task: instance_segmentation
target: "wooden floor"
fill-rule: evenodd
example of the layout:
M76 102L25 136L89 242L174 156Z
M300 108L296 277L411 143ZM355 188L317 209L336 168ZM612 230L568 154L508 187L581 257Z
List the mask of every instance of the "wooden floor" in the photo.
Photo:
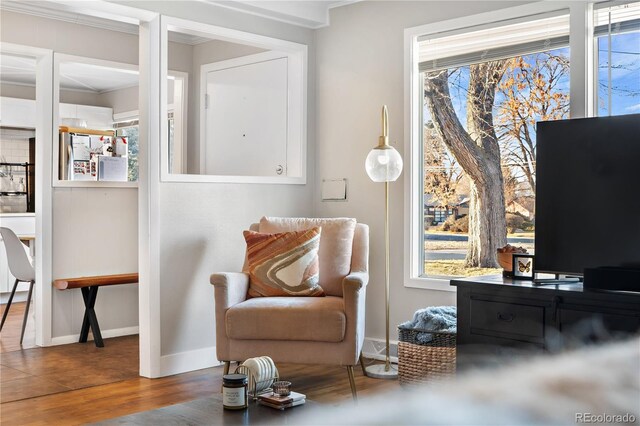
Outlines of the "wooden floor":
M137 336L105 339L105 348L98 349L91 343L3 352L0 358L0 425L67 425L84 424L193 400L220 392L222 368L218 367L157 379L148 379L137 376L138 366L138 342ZM351 397L346 369L339 367L279 364L281 378L292 381L294 390L307 394L308 398L317 402L331 404L349 401ZM360 368L355 368L356 384L361 397L397 388L397 381L379 380L364 377ZM12 336L7 321L0 340ZM12 307L8 319L21 314Z
M3 353L36 347L35 342L35 330L34 305L32 302L22 345L20 345L20 336L24 312L26 305L25 301L17 303L12 303L4 326L0 336L0 353ZM2 305L2 314L3 312L7 305Z

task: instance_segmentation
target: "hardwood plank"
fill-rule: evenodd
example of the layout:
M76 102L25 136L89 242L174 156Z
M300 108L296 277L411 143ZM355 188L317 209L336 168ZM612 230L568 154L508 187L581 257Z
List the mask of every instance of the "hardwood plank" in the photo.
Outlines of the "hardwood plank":
M106 348L97 348L92 344L73 344L43 348L36 348L3 353L0 359L0 374L4 375L1 387L0 425L73 425L90 423L168 406L220 394L222 367L211 368L158 379L146 379L138 376L138 335L108 339ZM292 382L294 390L305 393L309 400L324 404L333 404L352 401L346 368L333 366L278 364L280 376ZM355 371L356 386L360 397L399 388L397 381L371 379L363 376L358 367ZM12 307L0 340L4 345L5 333L12 317L20 317L15 323L19 330L22 312Z
M68 387L37 376L29 376L23 378L2 382L0 389L0 401L3 405L8 402L37 397L43 395L48 395L56 393L70 391Z
M2 424L24 424L43 425L55 418L58 424L79 424L98 421L162 407L216 394L220 391L222 368L217 367L163 378L155 379L137 378L115 383L9 403L2 405ZM319 366L280 364L281 376L292 381L294 390L305 393L309 399L320 403L335 404L351 400L350 389L345 368L329 366ZM356 386L361 397L398 388L398 381L378 380L364 377L361 372L356 372Z
M106 275L71 278L56 279L53 284L55 288L62 290L94 286L101 286L138 283L139 277L139 273L129 273L125 274Z
M32 303L22 345L20 343L20 336L24 312L26 307L26 302L14 302L11 306L5 323L2 331L0 334L0 353L4 353L36 347L35 342L35 313L34 304ZM3 305L3 313L7 305Z
M21 371L16 369L1 365L0 366L0 383L17 379L25 378L30 376L30 374Z

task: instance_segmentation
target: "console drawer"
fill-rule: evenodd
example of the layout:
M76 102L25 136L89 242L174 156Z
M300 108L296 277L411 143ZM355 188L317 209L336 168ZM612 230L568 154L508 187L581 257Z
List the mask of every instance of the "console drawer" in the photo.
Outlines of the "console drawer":
M482 334L487 331L491 335L496 335L499 337L504 334L515 337L544 338L544 307L518 304L496 302L476 299L472 298L470 302L470 324L472 334Z

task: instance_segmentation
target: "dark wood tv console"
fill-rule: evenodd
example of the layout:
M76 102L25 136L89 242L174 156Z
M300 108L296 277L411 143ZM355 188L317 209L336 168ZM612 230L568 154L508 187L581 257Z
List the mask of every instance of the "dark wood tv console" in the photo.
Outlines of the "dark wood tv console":
M457 347L458 365L462 367L479 364L488 360L504 359L500 355L511 358L515 355L558 351L591 342L623 337L640 332L640 293L584 290L581 283L537 286L531 281L515 280L497 275L493 276L453 279L450 284L457 287L458 326Z

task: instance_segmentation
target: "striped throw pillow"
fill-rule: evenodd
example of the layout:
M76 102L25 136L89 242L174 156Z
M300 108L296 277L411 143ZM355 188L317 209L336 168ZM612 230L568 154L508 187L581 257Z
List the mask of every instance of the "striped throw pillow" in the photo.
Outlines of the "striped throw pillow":
M244 231L244 235L247 245L248 272L250 277L249 296L253 297L276 296L325 296L324 291L319 285L319 274L318 251L320 242L321 228L315 227L307 230L269 234L248 231Z

